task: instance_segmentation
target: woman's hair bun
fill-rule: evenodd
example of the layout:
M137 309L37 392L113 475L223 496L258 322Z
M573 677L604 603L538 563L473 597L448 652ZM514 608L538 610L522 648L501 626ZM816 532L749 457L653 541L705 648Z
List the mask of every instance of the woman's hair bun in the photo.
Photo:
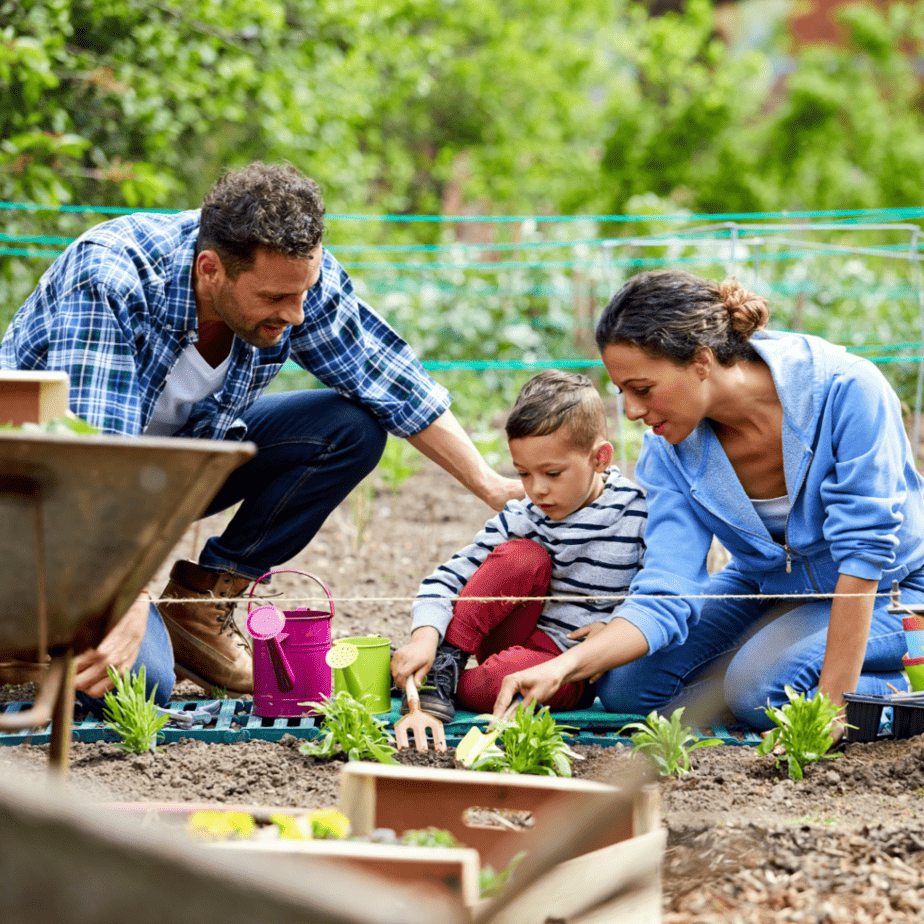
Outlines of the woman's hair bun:
M727 278L720 284L720 296L729 314L731 327L742 339L747 339L756 331L765 327L769 320L769 305L765 298L749 291L734 278Z

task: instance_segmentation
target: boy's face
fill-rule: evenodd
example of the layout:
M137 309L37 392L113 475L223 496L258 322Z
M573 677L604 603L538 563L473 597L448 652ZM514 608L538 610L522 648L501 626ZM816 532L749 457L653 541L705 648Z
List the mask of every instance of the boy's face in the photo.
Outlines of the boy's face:
M529 499L551 519L560 520L593 502L601 494L604 484L603 473L611 461L613 452L612 445L602 439L584 451L571 444L569 428L565 426L549 435L513 439L509 441L511 457Z

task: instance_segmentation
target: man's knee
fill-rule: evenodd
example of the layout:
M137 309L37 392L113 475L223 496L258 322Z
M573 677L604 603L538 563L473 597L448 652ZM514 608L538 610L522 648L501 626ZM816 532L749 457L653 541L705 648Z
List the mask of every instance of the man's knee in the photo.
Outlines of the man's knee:
M380 460L385 448L388 435L376 416L365 407L343 398L343 406L338 412L342 430L344 443L348 444L355 453L357 465L367 473L372 471Z

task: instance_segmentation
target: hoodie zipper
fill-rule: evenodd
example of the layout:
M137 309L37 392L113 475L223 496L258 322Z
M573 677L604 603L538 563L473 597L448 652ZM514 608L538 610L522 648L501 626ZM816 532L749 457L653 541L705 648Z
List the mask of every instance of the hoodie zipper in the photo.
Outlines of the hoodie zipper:
M789 521L792 511L792 506L791 504L784 528L784 540L783 545L786 555L786 574L792 574L792 555L796 555L804 558L807 572L814 590L820 593L818 586L813 574L811 566L807 558L791 547L788 540L788 531ZM808 474L808 465L806 468L798 485L794 496L797 497L803 486Z

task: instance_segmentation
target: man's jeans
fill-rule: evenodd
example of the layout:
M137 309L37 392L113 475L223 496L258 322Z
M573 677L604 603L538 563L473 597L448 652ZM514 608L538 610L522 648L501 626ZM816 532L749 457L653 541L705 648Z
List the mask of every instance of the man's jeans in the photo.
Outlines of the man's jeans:
M377 465L388 437L374 415L361 404L328 390L317 389L263 396L242 415L248 429L246 440L257 444L258 454L233 472L202 516L210 516L240 502L240 506L221 536L209 538L199 557L201 567L231 572L254 580L296 556L306 547L329 515ZM162 705L168 701L175 681L172 646L160 615L152 603L145 636L133 672L144 662L149 692L157 682L155 701ZM78 694L79 701L99 715L100 702Z

